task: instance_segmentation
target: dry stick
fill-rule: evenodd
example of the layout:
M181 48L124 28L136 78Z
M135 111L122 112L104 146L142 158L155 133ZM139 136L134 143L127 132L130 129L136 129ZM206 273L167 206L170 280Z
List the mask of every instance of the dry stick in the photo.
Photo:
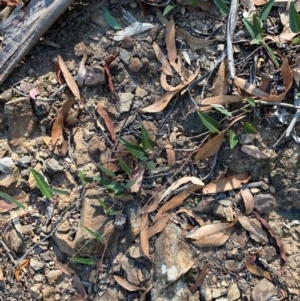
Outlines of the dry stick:
M234 81L235 75L235 70L233 52L233 46L232 42L234 31L236 26L236 22L238 5L238 0L232 0L231 2L229 15L228 18L226 35L227 49L228 62L229 68L230 76Z
M294 116L291 122L286 131L286 137L289 137L291 133L294 128L295 124L297 121L300 115L300 111L298 108L297 111ZM294 104L299 105L300 101L299 96L300 96L298 92L297 93L297 89L295 89L294 92Z
M278 106L285 107L298 110L299 108L300 110L300 106L298 106L290 104L285 103L271 102L267 101L255 100L255 103L265 105Z

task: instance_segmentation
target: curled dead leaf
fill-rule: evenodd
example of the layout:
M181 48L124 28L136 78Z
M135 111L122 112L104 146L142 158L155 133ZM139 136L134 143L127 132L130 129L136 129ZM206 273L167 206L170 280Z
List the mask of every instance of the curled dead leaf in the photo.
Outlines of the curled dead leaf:
M149 258L149 248L148 231L148 215L147 213L145 214L141 214L140 229L140 241L142 250L147 257Z
M148 233L148 238L150 238L157 234L163 231L167 225L171 216L169 215L171 214L164 214L164 216L163 218L159 220L150 227L149 226Z
M165 35L166 49L167 47L168 56L170 63L177 72L180 71L176 62L177 56L177 50L175 42L175 26L173 18L171 18L167 24L166 26Z
M121 286L128 291L134 291L143 290L143 288L141 288L135 285L120 277L121 276L114 275L114 278L117 283Z
M174 166L176 162L175 161L175 152L171 143L166 143L164 146L167 154L167 158L168 166L172 167L173 166Z
M210 104L214 104L225 105L233 103L241 102L243 98L241 96L235 95L219 95L221 96L216 96L207 98L202 100L200 106L200 111L207 111L212 109L212 105L211 107Z
M109 131L111 135L112 142L115 142L116 140L116 135L113 123L111 119L106 110L100 102L98 102L97 106L97 110L98 114L102 117L105 123L105 124Z
M105 60L104 67L103 67L105 71L107 77L109 88L113 96L115 96L115 91L111 74L110 73L109 67L112 61L116 59L119 56L117 55L109 55Z
M254 198L252 194L249 189L250 188L242 188L241 190L241 194L244 202L245 208L245 214L249 214L253 211L254 207Z
M217 75L216 76L214 79L212 88L211 89L212 96L219 96L227 94L227 89L226 70L226 66L224 60L220 63L220 64Z
M157 45L154 41L152 46L158 60L162 65L162 70L166 75L173 76L173 74L171 66L165 55L163 53L159 46Z
M143 177L145 170L145 168L143 167L139 167L135 169L131 175L130 178L131 181L134 181L134 184L130 187L130 191L133 193L135 193L139 191L142 183Z
M258 266L256 266L248 262L246 262L246 266L247 270L251 273L265 278L269 280L272 280L270 273L264 270Z

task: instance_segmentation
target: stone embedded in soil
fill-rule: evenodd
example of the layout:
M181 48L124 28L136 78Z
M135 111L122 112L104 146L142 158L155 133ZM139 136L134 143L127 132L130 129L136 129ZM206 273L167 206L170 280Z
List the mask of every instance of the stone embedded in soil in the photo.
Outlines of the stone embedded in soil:
M24 142L30 135L33 131L36 125L36 119L33 113L31 104L29 98L25 97L21 97L9 101L5 104L4 109L5 114L7 118L9 143L13 145L13 146L17 146Z
M36 258L31 258L30 260L30 264L31 268L35 271L38 271L44 268L45 267L45 263L44 263L40 261L35 259Z
M135 73L139 72L142 69L143 65L139 58L135 57L133 58L131 58L129 62L129 70Z
M56 231L53 236L53 238L57 245L60 251L61 252L68 255L72 256L76 253L74 249L74 241L70 240L69 239L69 235L65 233L61 233L57 231Z
M0 186L2 186L7 188L18 181L20 176L20 174L19 170L15 165L13 161L10 157L2 157L4 158L0 158Z
M251 293L252 300L259 301L265 301L269 299L276 294L276 289L274 285L271 282L264 278L257 284L256 284Z
M89 66L91 67L87 67L86 70L85 78L84 82L86 86L90 86L105 85L106 83L106 78L104 68L100 66Z
M44 161L44 164L43 169L51 176L55 175L55 174L64 170L64 167L60 165L58 161L53 158L47 159L49 160Z
M239 139L239 143L242 144L249 144L253 142L256 137L256 135L254 134L241 134Z
M142 98L148 95L148 92L144 89L139 86L138 85L135 92L135 96L136 96L140 98Z
M146 72L148 70L150 62L149 64L149 62L148 58L144 57L142 57L140 61L141 61L142 65L141 72Z
M140 216L139 212L141 208L141 207L140 203L136 202L129 202L126 206L124 212L127 216L127 220L128 222L125 226L125 232L126 241L130 244L135 239L136 239L140 232Z
M75 149L74 154L77 166L77 167L83 165L84 165L91 161L91 160L88 153L88 148L84 140L83 139L83 132L82 130L78 130L75 135L74 138Z
M132 39L130 37L126 36L122 41L122 48L127 49L132 49L134 47L134 43Z
M128 65L130 60L131 54L130 52L122 48L121 47L119 54L120 60L124 62L127 66Z
M55 299L55 295L57 292L54 287L48 286L46 286L46 287L42 289L43 301L54 301Z
M275 209L276 205L276 203L275 199L272 195L268 194L258 194L254 196L255 208L255 209L260 215L264 214L268 214Z
M14 228L11 225L7 227L4 233L4 236L10 247L17 253L23 253L25 250L25 244L23 235L22 235Z
M122 256L120 259L120 263L123 270L125 274L127 281L136 285L139 285L140 283L139 279L138 278L138 273L137 275L138 268L136 267L134 267L136 261L124 255L122 255Z
M124 92L126 93L119 93L119 97L120 103L119 109L120 113L128 112L129 111L133 101L134 96L133 94L129 92Z
M250 156L251 156L257 159L267 159L276 158L277 156L276 152L274 150L270 149L263 149L261 150L257 147L253 145L243 145L241 148L241 150Z
M229 288L227 297L228 301L234 301L240 298L240 292L236 283L233 283Z
M51 270L53 271L49 271L46 275L47 280L49 284L52 284L58 281L59 277L60 278L63 273L59 270Z
M4 104L9 101L12 97L12 89L7 89L9 90L6 90L0 94L0 104Z
M99 160L100 154L100 153L106 149L106 147L105 142L100 139L99 137L95 136L91 138L88 143L88 151L91 156L97 161Z

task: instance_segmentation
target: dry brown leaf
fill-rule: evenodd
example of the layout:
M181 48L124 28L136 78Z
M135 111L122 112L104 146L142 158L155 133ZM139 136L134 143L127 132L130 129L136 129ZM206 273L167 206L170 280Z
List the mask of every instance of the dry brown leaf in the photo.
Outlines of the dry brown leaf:
M113 143L114 142L116 141L116 134L115 132L113 123L111 119L106 110L100 102L98 102L97 105L97 110L98 114L102 117L111 135L111 139Z
M226 72L226 68L225 61L223 60L220 65L218 71L218 72L213 82L213 85L211 89L212 96L219 96L227 94L227 87Z
M143 289L139 287L118 276L116 275L114 275L114 278L117 283L121 286L128 291L136 291L141 290Z
M76 287L78 291L85 300L88 300L88 296L86 291L77 273L76 272L73 276L73 280Z
M69 301L85 301L85 298L81 297L78 296L78 297L71 298Z
M167 143L164 145L167 155L167 163L169 167L170 165L170 167L174 166L176 162L175 159L175 152L171 143Z
M255 86L244 79L240 78L241 77L236 77L235 79L235 83L237 86L251 95L255 96L256 97L265 97L269 96L269 94L261 90Z
M73 77L69 71L62 58L59 54L58 57L58 62L60 69L63 74L65 80L69 88L73 94L77 99L81 101L81 99L79 89Z
M176 86L169 85L167 82L167 75L165 73L161 73L160 82L163 89L167 91L174 91L179 89L182 85L183 84L180 84Z
M0 288L1 290L5 289L6 285L5 281L3 277L3 272L1 266L0 269Z
M182 39L182 40L188 44L193 51L204 48L216 41L216 39L210 40L204 39L200 39L195 37L191 35L185 30L181 28L176 28L176 35Z
M158 211L156 216L155 217L153 222L155 223L162 218L163 218L163 213L164 213L175 208L183 203L183 202L190 194L204 186L195 185L195 184L191 186L184 191L172 198L163 205Z
M147 107L141 109L141 111L150 113L154 113L161 112L169 103L174 96L175 96L185 88L187 87L189 83L193 81L197 76L200 70L200 67L198 67L194 73L189 77L187 81L182 84L181 85L179 89L174 91L169 91L155 100L153 104L152 104Z
M207 98L202 100L200 106L200 111L207 111L212 109L212 106L208 105L209 104L214 104L225 105L242 101L243 98L241 96L235 95L222 95L220 96L216 96Z
M214 137L205 144L196 154L194 160L195 162L209 157L212 156L217 153L221 146L223 142L223 140L227 130L224 130L216 136Z
M250 177L247 173L241 173L243 174L239 174L219 179L213 181L206 185L203 189L203 194L208 194L222 192L239 188L241 184L247 183L249 181Z
M246 266L248 271L253 274L263 277L269 280L272 280L270 273L257 266L254 265L248 262L246 262Z
M140 212L141 214L146 213L150 213L156 210L159 204L159 197L156 193L153 197L154 199L149 205L145 205L141 210Z
M168 223L170 218L170 214L166 214L164 217L155 223L150 227L149 226L148 233L148 238L150 238L157 234L158 233L162 232L164 230Z
M268 238L266 232L248 219L248 217L244 216L238 216L238 219L243 228L248 231L251 238L258 242L265 243L269 242L268 241Z
M145 170L143 167L137 167L133 172L130 177L130 180L135 182L134 183L130 188L130 191L133 193L137 193L140 189L142 183L143 177Z
M72 275L76 274L76 271L64 264L58 261L54 258L52 257L53 262L54 262L56 267L62 272L67 275Z
M241 190L241 194L244 202L245 208L245 214L249 214L253 211L254 207L254 198L252 194L249 189L250 188L242 188Z
M108 83L111 92L115 97L115 92L113 83L111 74L110 73L109 67L112 61L118 57L118 55L109 55L105 60L104 67L103 67L105 71L107 77Z
M173 18L171 18L167 24L166 26L165 35L166 49L167 47L168 56L170 63L177 72L180 71L176 62L177 56L177 50L175 42L175 27Z
M29 266L30 260L28 259L24 259L21 263L16 269L14 273L14 275L17 281L19 282L25 274L23 270L25 268L29 268Z
M217 247L223 245L229 238L232 232L233 228L233 227L226 229L221 232L210 235L204 236L197 240L193 241L191 241L193 244L199 247Z
M257 212L253 212L257 219L262 223L264 227L268 229L269 234L276 240L276 243L279 249L281 257L285 263L287 261L286 252L285 254L284 246L281 240L276 236L274 231L272 228L265 219L260 216Z
M195 220L201 227L205 226L205 223L201 217L200 217L194 212L190 209L182 208L180 208L176 213L176 214L181 213L185 213L187 214Z
M267 0L250 0L251 2L257 6L261 6L266 4L267 2Z
M114 126L114 130L116 134L117 133L122 129L124 129L136 119L137 113L138 112L135 112L132 114L124 120L121 121Z
M296 67L295 66L292 70L293 72L293 76L295 81L298 86L300 85L300 56L298 56L295 61Z
M69 99L64 102L62 106L59 110L57 114L57 116L53 124L51 134L51 138L53 147L54 147L58 139L61 137L63 129L63 124L64 120L66 117L74 102L74 100L73 99Z
M140 229L140 241L142 250L147 257L149 258L149 248L148 231L148 215L147 213L145 214L141 214Z
M64 85L65 83L65 81L62 74L61 70L59 66L58 59L55 63L55 73L57 82L61 85Z
M152 46L158 60L162 65L162 70L166 75L173 76L173 74L171 66L169 63L169 62L166 57L163 53L159 46L158 46L156 42L155 43L154 41Z
M160 199L160 201L162 200L170 194L175 190L182 185L186 184L191 182L192 183L199 186L200 187L198 188L206 186L204 184L199 178L191 176L185 176L175 181L163 194Z

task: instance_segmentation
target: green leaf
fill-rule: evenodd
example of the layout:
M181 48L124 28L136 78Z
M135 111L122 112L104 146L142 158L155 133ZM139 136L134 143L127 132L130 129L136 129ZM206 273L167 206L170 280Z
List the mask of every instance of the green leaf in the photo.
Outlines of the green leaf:
M198 0L191 0L192 6L196 8L198 4Z
M118 137L119 142L124 145L124 146L129 153L130 153L135 157L143 161L145 161L148 159L148 155L144 149L144 148L138 145L135 145L128 142L124 139L120 137Z
M170 4L166 6L163 12L163 16L167 15L170 11L174 9L177 5L170 5Z
M128 191L135 183L135 180L131 180L133 181L129 181L125 186L125 187Z
M198 112L198 114L202 122L207 129L213 133L219 133L220 124L218 122L208 115L202 112Z
M262 27L262 23L260 19L256 16L254 14L253 19L253 24L255 35L256 33L255 39L259 41L262 41L263 39Z
M93 176L93 179L101 184L107 188L109 192L111 192L115 194L123 193L125 189L126 188L122 185L116 182L110 180L95 176Z
M50 191L52 191L54 193L64 195L68 195L69 193L69 191L55 188L51 187L50 186Z
M292 45L296 45L299 44L300 40L300 37L298 36L294 38L293 37L292 44Z
M69 260L77 263L88 265L95 265L95 261L94 260L90 258L74 257L68 257Z
M289 19L290 29L295 33L299 33L300 31L300 18L296 8L293 2L291 2L290 5L289 15Z
M147 168L150 170L154 169L156 167L156 163L152 161L148 161L146 164Z
M230 148L232 149L237 145L238 141L238 139L235 133L233 132L235 131L230 130L229 132L229 136Z
M121 166L125 173L129 176L131 175L131 171L127 164L120 158L117 158Z
M229 9L228 7L223 0L214 0L214 2L217 7L222 15L227 16L229 13Z
M246 98L246 99L250 106L255 107L256 106L255 101L253 98L249 97Z
M143 147L145 151L147 150L151 151L155 148L154 147L156 144L151 138L149 134L143 124L142 123L141 130L141 134L142 138L141 141Z
M14 198L10 196L5 193L0 191L0 198L1 196L4 200L5 199L10 202L16 205L20 208L25 210L26 209L24 205L20 203Z
M216 104L211 106L213 107L217 110L223 114L231 117L232 116L231 112L230 112L221 105Z
M83 184L84 185L85 185L91 182L92 180L92 178L86 176L86 171L82 170L81 170L79 174L79 177L81 181Z
M249 18L245 19L247 18L245 18L242 20L248 32L253 40L255 39L257 35L255 31L255 29L253 25L249 20Z
M97 164L98 167L107 175L113 178L116 177L116 174L112 172L100 164Z
M256 134L257 132L255 128L250 124L247 122L244 123L244 127L243 129L245 133L252 134Z
M273 51L267 44L268 43L263 42L262 45L266 48L269 55L276 67L279 68L279 62L278 62L276 57Z
M111 216L115 216L123 214L122 213L122 211L113 211L108 214Z
M105 7L102 7L102 11L105 19L108 24L111 28L116 29L114 30L122 29L122 27L118 22L109 12Z
M33 169L31 167L30 171L32 174L34 178L39 189L43 195L43 196L47 198L51 198L53 195L53 191L52 191L50 186L44 179L42 175Z
M85 226L83 226L89 233L90 234L98 240L102 242L103 240L103 236L100 234L95 232L89 228Z
M268 16L273 5L275 1L276 0L271 0L267 2L262 9L259 14L258 17L261 21L264 21Z

